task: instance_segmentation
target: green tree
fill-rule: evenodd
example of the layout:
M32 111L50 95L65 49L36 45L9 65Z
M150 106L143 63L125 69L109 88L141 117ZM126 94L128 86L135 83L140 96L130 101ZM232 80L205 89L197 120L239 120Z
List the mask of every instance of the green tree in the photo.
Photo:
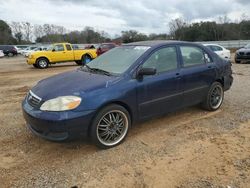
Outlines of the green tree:
M12 35L12 32L10 27L5 21L1 20L0 21L0 44L12 44L16 42Z

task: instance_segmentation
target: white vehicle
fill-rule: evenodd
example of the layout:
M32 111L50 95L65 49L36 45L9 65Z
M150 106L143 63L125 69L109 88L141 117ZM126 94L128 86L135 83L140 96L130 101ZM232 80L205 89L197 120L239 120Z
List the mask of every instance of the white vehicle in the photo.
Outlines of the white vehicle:
M227 49L222 46L221 46L217 44L202 44L207 47L213 51L222 58L228 60L232 59L231 58L231 54L230 50Z
M4 57L4 54L2 50L0 50L0 57Z
M17 49L17 53L20 54L21 54L22 51L28 47L30 46L24 45L18 45L14 47L18 48Z
M36 46L30 46L26 48L25 49L20 51L21 54L25 56L25 54L26 54L32 51L38 47Z
M41 47L38 47L34 49L23 53L24 56L27 57L33 52L38 51L46 51L47 49L47 47L39 46Z

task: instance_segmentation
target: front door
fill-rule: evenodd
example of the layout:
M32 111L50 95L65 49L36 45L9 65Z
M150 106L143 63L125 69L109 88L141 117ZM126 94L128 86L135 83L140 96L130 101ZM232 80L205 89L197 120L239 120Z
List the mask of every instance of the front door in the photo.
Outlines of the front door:
M176 47L172 47L167 47L161 48L152 53L148 59L144 63L141 67L150 68L156 68L157 72L156 75L150 76L144 76L143 80L138 80L137 94L138 108L139 114L141 119L148 118L152 116L159 115L176 109L181 105L182 95L180 87L181 77L179 70L178 59Z
M63 44L58 44L54 45L54 46L51 57L52 62L61 62L65 61L65 60L67 57L66 53L67 51L65 49Z

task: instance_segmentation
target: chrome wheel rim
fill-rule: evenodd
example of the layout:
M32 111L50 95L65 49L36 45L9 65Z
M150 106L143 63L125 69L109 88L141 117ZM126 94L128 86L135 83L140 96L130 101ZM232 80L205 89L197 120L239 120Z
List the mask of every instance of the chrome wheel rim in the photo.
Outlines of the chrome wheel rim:
M96 132L98 140L104 145L107 146L112 146L117 144L123 140L127 133L128 129L128 119L125 113L119 110L108 111L105 115L103 115L98 123Z
M214 109L216 109L221 105L223 98L223 89L222 87L218 85L219 86L215 86L212 91L211 93L210 100L211 107Z
M39 66L43 68L44 68L48 65L47 64L46 60L40 60L39 62Z

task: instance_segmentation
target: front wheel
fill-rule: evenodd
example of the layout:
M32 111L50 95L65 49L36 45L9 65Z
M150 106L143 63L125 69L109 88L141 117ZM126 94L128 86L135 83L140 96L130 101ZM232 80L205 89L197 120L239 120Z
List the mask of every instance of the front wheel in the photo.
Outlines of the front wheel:
M37 64L33 64L34 69L35 68L38 68Z
M211 86L208 92L205 100L203 101L202 106L205 109L211 111L217 111L215 110L219 109L222 104L224 97L224 92L222 84L218 82L214 82Z
M127 135L128 132L131 125L131 121L130 116L128 112L124 107L117 105L113 104L115 105L110 105L104 108L98 113L93 122L91 127L91 131L90 134L92 142L94 142L96 146L103 149L107 149L113 147L122 143Z
M240 60L236 60L235 58L235 63L238 64L242 62Z
M36 63L38 68L43 69L47 68L49 63L47 59L45 58L39 58Z

